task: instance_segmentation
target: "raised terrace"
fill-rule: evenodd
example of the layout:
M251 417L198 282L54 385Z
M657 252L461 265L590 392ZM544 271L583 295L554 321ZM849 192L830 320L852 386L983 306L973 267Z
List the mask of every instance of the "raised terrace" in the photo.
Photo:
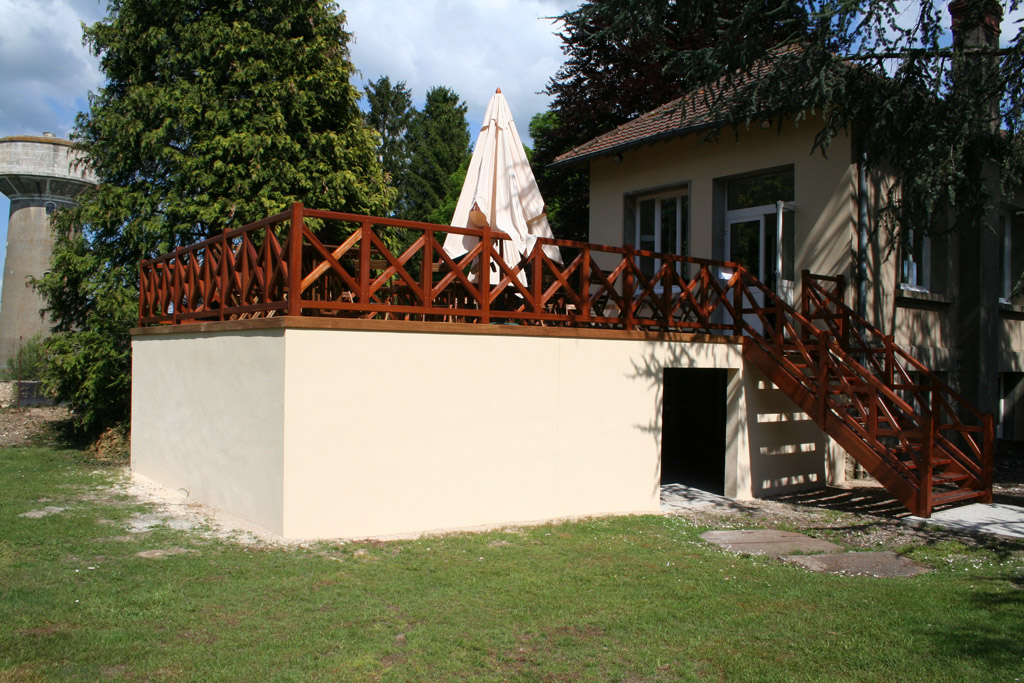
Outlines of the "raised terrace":
M800 312L736 264L560 240L538 239L521 259L507 258L509 236L489 228L466 229L308 209L297 203L289 211L141 263L139 326L133 333L133 470L288 537L379 536L584 515L658 510L659 484L679 480L743 499L841 480L845 452L852 454L908 508L925 516L937 505L990 498L992 423L843 304L843 280L803 274ZM416 510L394 504L394 487L415 488ZM446 235L459 235L470 251L453 258L442 246Z

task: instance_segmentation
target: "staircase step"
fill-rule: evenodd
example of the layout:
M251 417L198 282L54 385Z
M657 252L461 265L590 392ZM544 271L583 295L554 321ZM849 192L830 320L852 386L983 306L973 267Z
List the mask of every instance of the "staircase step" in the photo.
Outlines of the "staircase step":
M954 503L972 499L985 497L986 493L982 491L970 489L957 489L952 491L938 492L934 492L932 498L932 504L935 506Z
M946 466L954 462L949 458L933 458L932 463L933 469L938 469ZM906 465L909 470L917 470L917 463L913 461L906 461Z
M933 475L932 479L933 485L952 484L970 479L969 475L965 473L942 473Z

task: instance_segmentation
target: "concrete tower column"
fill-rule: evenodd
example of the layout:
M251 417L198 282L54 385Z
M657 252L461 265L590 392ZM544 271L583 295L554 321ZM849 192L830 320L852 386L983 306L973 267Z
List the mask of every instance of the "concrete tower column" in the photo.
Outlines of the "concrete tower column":
M54 241L50 228L50 217L55 210L73 205L80 192L97 183L94 175L80 161L70 142L56 137L50 132L41 136L21 136L0 138L0 191L11 200L2 290L0 294L0 364L15 353L20 344L38 334L49 334L49 325L40 312L46 303L31 285L30 277L40 277L48 270Z

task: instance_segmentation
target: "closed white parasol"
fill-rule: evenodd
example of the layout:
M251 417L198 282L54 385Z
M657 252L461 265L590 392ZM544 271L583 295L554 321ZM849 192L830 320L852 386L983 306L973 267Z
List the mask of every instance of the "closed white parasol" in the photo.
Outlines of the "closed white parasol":
M489 102L451 225L457 227L482 227L485 223L510 235L512 240L501 240L501 257L512 268L534 248L537 238L553 238L544 209L544 202L531 169L506 100L499 87ZM444 250L455 259L475 247L480 239L472 236L449 234L444 241ZM562 263L558 247L546 245L543 250L550 259ZM500 274L492 263L491 282L499 282Z

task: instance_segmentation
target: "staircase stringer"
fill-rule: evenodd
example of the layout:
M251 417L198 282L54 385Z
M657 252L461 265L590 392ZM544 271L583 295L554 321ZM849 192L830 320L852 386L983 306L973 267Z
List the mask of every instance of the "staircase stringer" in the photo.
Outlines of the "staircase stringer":
M755 339L744 338L743 353L745 359L756 367L785 394L791 399L798 408L810 416L820 428L856 460L903 505L916 514L922 513L918 506L919 485L903 476L858 434L832 411L836 408L827 406L824 410L821 398L806 387L778 364L773 356L762 349Z
M742 271L742 293L732 314L742 320L744 358L757 367L892 494L902 504L919 516L928 517L935 505L978 499L991 502L992 416L979 414L936 377L930 370L895 346L892 336L886 336L858 316L842 301L843 279L821 277L805 272L802 314L795 311L749 273ZM981 426L968 426L953 412L953 405L977 417ZM749 324L742 315L752 313L760 324ZM947 432L964 443L962 448L946 436ZM924 381L912 381L910 371L924 377ZM833 292L820 283L837 283ZM750 293L759 290L763 304Z

